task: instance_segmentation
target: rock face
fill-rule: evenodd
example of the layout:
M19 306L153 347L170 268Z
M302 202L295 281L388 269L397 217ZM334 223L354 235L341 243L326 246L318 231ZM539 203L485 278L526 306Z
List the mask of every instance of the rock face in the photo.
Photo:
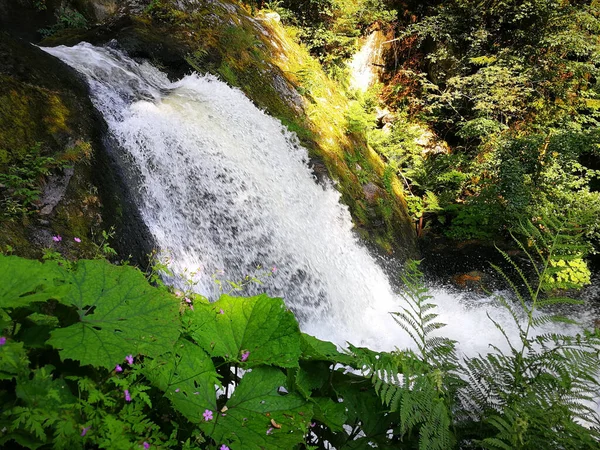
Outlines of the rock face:
M75 72L60 61L32 45L5 34L0 34L0 173L10 172L11 168L22 167L32 161L44 162L47 167L31 181L41 184L39 198L25 214L12 214L6 210L0 211L0 224L4 231L0 236L0 249L12 248L19 255L39 257L42 248L53 247L73 257L93 256L95 248L92 242L104 227L115 226L123 240L121 249L134 255L134 260L141 261L151 249L151 243L141 221L136 221L137 214L118 178L115 166L102 143L103 121L90 102L86 86ZM3 210L12 194L8 185L0 190ZM52 235L63 235L61 243L54 243ZM72 237L82 239L81 245L75 245ZM129 216L127 221L123 221L123 215Z

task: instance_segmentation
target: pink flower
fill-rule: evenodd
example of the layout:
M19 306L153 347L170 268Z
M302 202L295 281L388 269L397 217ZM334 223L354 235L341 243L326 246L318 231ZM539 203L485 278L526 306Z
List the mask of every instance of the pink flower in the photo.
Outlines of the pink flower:
M77 243L81 243L81 239L77 237L74 237L74 241Z
M192 302L191 299L190 299L186 297L185 299L184 297L185 302L189 304L193 303Z
M192 305L190 305L190 310L193 311L194 311L194 306Z
M7 340L6 337L2 336L1 338L0 336L0 346L5 345Z
M58 242L62 241L62 237L59 235L55 235L57 236L53 236L52 238L54 242Z
M223 309L220 309L219 312L219 314L224 314L224 313Z
M81 437L84 437L91 427L92 426L88 426L88 427L83 428L81 433Z
M180 297L184 296L183 295L183 292L179 291L175 291L175 296Z
M213 413L212 411L207 409L203 414L203 417L205 421L209 421L213 419Z
M131 354L125 357L126 362L130 365L133 365L134 361L134 359L132 355Z
M127 402L131 402L131 397L129 392L126 388L126 390L124 390L124 395L125 399Z
M313 421L310 425L311 428L316 426L316 423L314 422Z
M248 351L242 353L241 361L244 362L247 360L250 354L250 352Z
M218 450L230 450L229 447L224 444L220 447L220 449Z
M266 432L267 435L270 435L272 433L273 429L273 427L270 427Z
M272 273L276 273L277 269L274 265L271 270Z
M146 450L150 448L150 444L148 442L144 441L143 444L143 448L146 449Z
M180 391L180 390L178 387L176 390L175 388L175 393L181 392Z
M120 365L116 365L115 369L115 373L116 372L118 373L123 371L123 369Z

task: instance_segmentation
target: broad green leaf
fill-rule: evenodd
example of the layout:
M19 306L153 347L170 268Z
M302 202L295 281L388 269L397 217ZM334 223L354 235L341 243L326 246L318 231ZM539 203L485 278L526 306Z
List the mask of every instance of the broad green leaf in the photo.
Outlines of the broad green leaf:
M233 450L276 449L289 450L303 440L312 416L312 405L296 394L280 395L279 387L285 385L285 375L274 367L259 367L246 374L226 404L227 408L222 414L215 412L213 420L203 423L200 428L217 443L217 447L225 443ZM274 427L273 422L281 427Z
M26 351L22 342L7 341L4 345L0 346L0 380L12 379L13 378L28 371L29 360L28 360Z
M128 266L115 266L103 260L83 260L78 263L73 273L65 272L65 277L72 287L62 302L76 306L80 321L68 327L52 331L48 344L60 349L60 358L77 360L84 364L112 368L129 354L141 354L149 356L157 356L171 350L179 334L178 303L167 293L150 286L143 275L138 269Z
M385 439L388 430L394 428L394 424L392 420L393 415L387 413L387 408L384 407L376 394L371 381L365 378L348 373L334 372L332 378L332 384L338 397L342 402L346 409L349 423L356 423L360 420L362 431L369 437L376 439Z
M185 339L180 339L176 344L174 350L154 360L148 360L146 364L145 373L151 383L164 392L166 397L171 401L175 409L182 413L187 419L194 423L198 423L203 420L203 413L206 409L217 410L215 385L219 385L218 375L215 370L212 360L203 349Z
M321 388L329 379L330 375L330 365L333 363L322 361L314 361L310 362L301 362L300 368L295 369L291 369L290 375L291 375L290 385L296 388L297 391L306 398L310 398L312 394L312 390Z
M355 362L353 357L339 352L334 344L330 342L320 340L308 334L302 333L301 338L301 348L302 352L301 359L308 360L330 361L336 363L351 365Z
M70 287L60 283L62 277L57 262L47 262L43 264L36 260L30 260L14 256L6 256L0 255L0 308L10 308L21 307L33 302L47 301L49 299L61 300Z
M196 306L195 312L189 312L186 316L192 337L213 357L222 357L229 361L241 362L243 352L250 352L244 367L252 367L263 364L284 367L297 367L300 354L300 333L297 322L292 312L288 310L282 300L262 295L249 298L238 298L224 295L214 304Z
M318 398L314 400L315 404L314 411L314 418L328 427L333 431L343 431L343 426L347 420L346 408L343 403L337 403L329 398Z

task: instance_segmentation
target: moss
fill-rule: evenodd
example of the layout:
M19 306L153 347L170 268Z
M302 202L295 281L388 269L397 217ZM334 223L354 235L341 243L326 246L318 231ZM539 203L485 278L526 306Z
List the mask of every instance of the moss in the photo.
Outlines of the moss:
M99 199L90 193L94 191L92 163L95 145L95 129L98 125L87 95L87 90L72 70L36 47L3 36L0 40L0 172L26 158L36 156L40 148L43 155L52 157L58 167L73 165L74 171L65 196L51 214L42 216L39 212L29 211L29 215L16 217L4 215L0 223L3 232L0 236L0 250L6 250L6 246L10 246L16 254L33 258L41 258L43 249L54 245L52 235L59 234L64 237L59 250L73 257L94 257L95 251L91 241L91 231L101 225L101 207ZM83 239L81 245L74 243L73 236ZM41 190L46 181L41 177L39 181Z

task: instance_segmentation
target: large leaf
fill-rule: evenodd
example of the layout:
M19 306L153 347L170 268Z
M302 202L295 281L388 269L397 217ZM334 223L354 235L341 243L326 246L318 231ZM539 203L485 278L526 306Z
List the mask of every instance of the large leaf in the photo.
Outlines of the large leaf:
M32 302L54 299L60 300L70 287L61 283L62 274L57 263L53 262L47 262L43 264L36 260L30 260L14 256L6 256L0 255L0 308L12 308L25 306Z
M249 298L239 298L223 295L216 303L205 305L198 305L195 312L190 312L186 315L189 319L189 328L193 338L213 357L222 357L229 361L241 362L243 353L249 352L245 366L251 367L263 364L285 367L297 367L300 354L300 333L297 322L292 312L288 310L282 300L262 295Z
M360 423L361 429L368 439L375 442L380 446L384 446L387 441L388 430L393 429L397 424L394 422L397 415L389 414L387 408L383 406L380 400L377 396L370 380L350 373L342 373L337 371L332 374L332 384L339 400L342 402L346 409L348 423ZM344 435L344 440L348 437Z
M285 375L276 368L266 367L259 367L246 374L232 396L226 404L227 408L224 413L215 414L214 419L201 425L202 430L213 438L218 445L227 444L232 450L279 449L289 450L297 444L302 442L312 416L312 405L296 394L281 395L279 388L285 384Z
M26 351L22 342L7 341L4 345L0 346L0 380L11 379L28 372L29 370L28 366L29 362Z
M74 272L64 272L65 278L72 286L62 302L75 306L80 318L79 322L68 327L52 331L49 343L60 350L60 354L63 359L71 358L85 364L112 368L129 354L141 354L151 356L157 356L171 350L179 334L178 303L167 293L150 286L143 275L138 269L127 266L114 266L103 260L83 261L78 263Z
M347 417L346 408L343 403L337 403L329 398L318 398L314 400L315 407L314 408L314 418L328 427L333 431L344 431L343 425L345 424Z
M145 371L146 375L153 385L159 388L172 403L176 410L182 413L191 422L198 423L203 420L203 413L206 409L217 410L215 385L220 384L212 360L203 349L185 339L180 339L172 352L163 355L159 358L147 361Z
M320 340L308 334L302 333L301 338L301 347L302 353L301 358L304 360L310 360L329 361L334 363L338 363L346 365L353 365L357 363L351 355L340 353L335 345L330 342Z
M310 362L301 361L299 368L288 369L288 385L293 388L294 388L303 396L308 399L312 396L312 391L320 388L329 381L331 369L330 370L331 363L323 361L308 361Z

